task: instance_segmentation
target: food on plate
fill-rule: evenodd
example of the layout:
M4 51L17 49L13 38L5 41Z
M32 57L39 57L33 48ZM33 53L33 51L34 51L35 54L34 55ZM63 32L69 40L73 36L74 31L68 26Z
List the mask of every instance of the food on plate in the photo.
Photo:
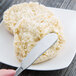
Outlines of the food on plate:
M29 19L30 18L31 19L35 19L38 15L38 17L43 16L45 16L46 18L46 16L50 18L52 15L53 17L53 13L44 6L40 4L39 6L39 4L35 2L36 3L33 2L29 2L31 3L22 3L14 5L8 9L4 12L3 21L6 26L6 27L8 30L9 31L13 34L13 30L15 25L16 25L18 21L24 17L24 18Z
M31 2L29 3L22 3L14 5L5 11L3 18L3 21L9 31L13 34L14 34L14 46L17 58L20 62L26 57L31 50L37 43L40 40L46 35L50 33L56 33L58 36L58 41L50 48L35 61L34 64L40 63L48 60L51 59L56 56L58 52L62 46L64 42L64 37L62 28L60 22L55 16L48 8L43 5L39 4L35 2Z
M38 22L37 21L38 19L41 20L38 18L34 19L36 20L32 20L30 19L28 20L24 18L19 21L16 25L14 31L14 44L16 55L18 60L21 61L26 57L31 50L37 43L37 42L43 38L43 37L49 33L53 33L51 32L57 33L58 37L58 41L54 44L56 45L54 45L50 48L36 60L34 63L35 64L48 60L51 58L55 57L56 56L58 51L61 47L61 45L62 45L64 40L63 39L63 34L61 33L61 29L59 23L56 25L55 26L52 22L51 24L52 19L54 21L55 18L54 17L50 17L52 18L48 19L48 23L47 25L46 21L41 22L42 21ZM46 20L46 18L44 19Z

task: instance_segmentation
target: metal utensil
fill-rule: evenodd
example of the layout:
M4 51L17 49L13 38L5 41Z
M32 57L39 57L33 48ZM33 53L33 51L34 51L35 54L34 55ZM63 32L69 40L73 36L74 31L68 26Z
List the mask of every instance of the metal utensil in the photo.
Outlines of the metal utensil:
M21 66L16 70L16 72L15 76L18 76L22 71L26 69L32 64L33 64L34 61L41 55L49 48L53 45L55 44L55 43L58 39L58 38L57 34L53 33L51 33L47 35L37 43L37 44L31 51L27 56L28 57L24 58L23 62L22 60Z

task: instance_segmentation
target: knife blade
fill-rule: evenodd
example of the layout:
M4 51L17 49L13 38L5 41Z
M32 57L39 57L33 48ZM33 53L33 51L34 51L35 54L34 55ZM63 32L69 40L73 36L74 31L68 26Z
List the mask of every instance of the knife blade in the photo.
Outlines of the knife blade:
M48 49L53 45L55 44L55 43L58 39L58 35L55 33L50 33L47 35L38 42L37 44L30 52L23 60L20 67L16 70L16 72L15 76L18 76L22 71L26 69L32 64L33 64L34 61L40 56Z

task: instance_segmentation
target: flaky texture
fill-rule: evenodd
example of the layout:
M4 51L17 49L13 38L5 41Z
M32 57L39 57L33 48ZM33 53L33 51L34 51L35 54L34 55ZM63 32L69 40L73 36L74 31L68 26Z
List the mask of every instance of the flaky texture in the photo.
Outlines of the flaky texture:
M34 64L36 64L42 62L43 62L52 58L56 56L57 54L57 53L61 47L61 46L64 42L64 39L62 30L60 22L58 20L50 10L48 10L48 8L42 5L37 3L32 2L30 3L23 3L14 5L5 11L3 18L3 22L5 23L6 27L8 30L9 31L13 34L14 34L14 45L16 53L16 55L19 61L21 61L25 58L23 57L26 57L31 50L37 43L39 41L46 35L49 33L57 33L58 37L58 41L50 48L35 61Z
M44 18L45 21L41 22L42 21L38 22L37 20L39 19L39 20L41 19L37 18L34 20L28 19L28 20L24 18L18 22L19 23L15 26L14 35L14 45L16 53L16 55L19 61L22 61L24 57L26 57L31 50L37 43L39 41L46 35L49 33L53 33L51 32L57 33L59 38L58 39L58 40L55 44L55 45L50 48L42 55L33 63L35 64L45 61L56 56L58 51L61 47L61 45L62 45L64 40L63 39L63 34L61 33L61 29L58 22L56 20L55 17L51 17L51 19L50 17L46 23L47 18ZM55 26L53 23L53 21L56 21L56 24Z
M13 29L14 29L14 27L17 24L18 21L24 17L27 19L29 19L30 18L33 19L34 17L36 17L36 16L41 16L41 15L44 16L45 13L45 16L47 15L48 17L51 17L54 14L48 10L47 9L45 6L42 5L40 5L39 4L35 2L35 3L34 2L30 2L30 3L20 3L20 4L13 5L13 6L8 9L4 12L3 21L6 26L6 28L8 29L8 31L10 31L13 34ZM43 14L43 15L42 14Z

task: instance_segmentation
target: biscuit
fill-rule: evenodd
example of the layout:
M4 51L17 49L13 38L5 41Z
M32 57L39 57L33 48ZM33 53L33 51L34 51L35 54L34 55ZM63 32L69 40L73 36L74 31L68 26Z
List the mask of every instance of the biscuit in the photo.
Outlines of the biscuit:
M40 21L39 16L36 21L36 19L34 20L28 19L30 20L28 20L24 18L18 22L16 26L15 25L14 34L14 44L16 55L18 60L21 61L26 57L33 47L35 47L35 46L39 40L40 40L45 36L50 33L57 33L58 37L58 41L50 48L43 54L33 63L35 64L40 63L48 60L51 59L56 56L58 52L61 47L61 46L63 43L64 42L63 35L61 32L61 31L58 21L56 25L54 23L53 25L52 19L54 22L55 18L54 20L53 17L49 18L47 23L46 20L47 22L47 18L42 18L46 21L40 22L42 21L38 22L37 23L38 18Z
M13 34L13 31L14 27L20 19L24 18L23 17L27 19L31 18L32 19L38 16L41 16L43 13L43 17L44 16L48 15L46 16L50 17L54 14L44 6L40 4L39 6L39 3L35 2L31 2L29 3L23 3L17 4L12 6L4 12L3 19L3 21L8 31Z

